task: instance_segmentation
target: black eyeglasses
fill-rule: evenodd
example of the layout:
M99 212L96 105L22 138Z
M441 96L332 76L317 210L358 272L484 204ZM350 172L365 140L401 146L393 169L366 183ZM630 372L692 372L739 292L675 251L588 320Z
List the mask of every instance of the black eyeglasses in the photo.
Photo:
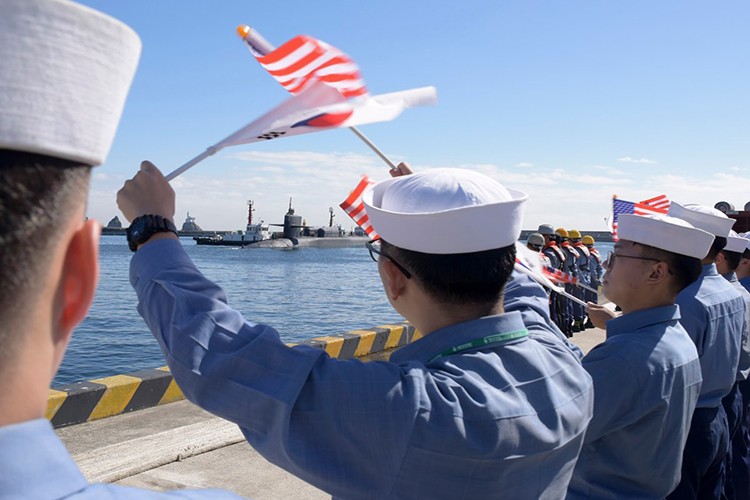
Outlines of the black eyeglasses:
M411 273L407 270L395 260L391 257L387 255L382 252L381 243L382 242L378 239L365 243L368 249L371 257L376 263L379 259L375 256L381 256L391 261L404 275L407 279L411 279Z
M662 262L662 260L660 259L648 257L633 256L617 254L613 251L609 251L605 262L606 266L606 269L610 269L614 264L616 257L623 258L627 258L639 260L651 261L658 262Z

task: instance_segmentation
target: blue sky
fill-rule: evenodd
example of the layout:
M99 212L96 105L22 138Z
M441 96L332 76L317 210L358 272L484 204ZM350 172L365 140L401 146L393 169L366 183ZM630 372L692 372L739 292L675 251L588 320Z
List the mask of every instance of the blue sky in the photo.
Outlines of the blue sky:
M529 193L524 228L546 223L571 228L603 230L613 194L635 201L664 193L677 202L712 205L723 199L740 208L750 199L750 111L749 2L632 1L496 1L438 2L434 0L360 2L337 0L274 2L227 1L83 0L85 4L117 17L138 31L144 51L107 164L95 171L88 214L105 223L116 214L115 193L147 158L167 173L289 97L254 60L234 32L238 24L250 24L277 46L301 32L322 39L349 54L357 63L372 95L433 84L438 90L437 106L411 109L392 122L362 126L361 130L394 160L408 160L414 168L457 167L481 170L504 184ZM280 223L292 196L295 210L311 225L327 224L329 206L335 207L336 222L353 226L338 206L364 173L378 180L388 177L388 167L348 130L337 130L225 149L174 180L178 226L189 211L205 229L238 229L244 226L247 199L254 199L257 218Z

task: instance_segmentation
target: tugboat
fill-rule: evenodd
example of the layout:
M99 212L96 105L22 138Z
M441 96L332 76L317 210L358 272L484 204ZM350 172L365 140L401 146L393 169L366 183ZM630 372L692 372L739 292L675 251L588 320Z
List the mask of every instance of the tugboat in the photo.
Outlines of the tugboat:
M248 199L248 221L245 231L240 230L222 235L193 237L198 245L229 246L237 246L242 247L268 239L270 238L269 225L262 221L259 223L253 223L253 201Z

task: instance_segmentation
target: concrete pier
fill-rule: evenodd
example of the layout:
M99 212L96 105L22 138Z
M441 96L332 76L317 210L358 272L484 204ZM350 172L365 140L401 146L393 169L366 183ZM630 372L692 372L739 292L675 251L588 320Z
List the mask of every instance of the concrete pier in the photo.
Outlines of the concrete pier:
M184 400L115 416L61 428L56 431L87 478L93 482L108 482L157 490L193 488L222 488L253 499L322 499L330 496L268 462L247 444L237 426L212 415ZM590 329L574 335L572 341L586 352L605 339L605 331L598 329ZM387 359L387 351L370 354L369 359Z

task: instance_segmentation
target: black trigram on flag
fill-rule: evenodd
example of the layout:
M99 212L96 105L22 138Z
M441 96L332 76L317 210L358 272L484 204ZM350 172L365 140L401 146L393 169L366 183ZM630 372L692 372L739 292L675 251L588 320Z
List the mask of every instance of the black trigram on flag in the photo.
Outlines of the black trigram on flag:
M285 134L287 132L281 131L283 132L271 132L267 133L257 136L258 139L262 139L269 140L277 138Z

